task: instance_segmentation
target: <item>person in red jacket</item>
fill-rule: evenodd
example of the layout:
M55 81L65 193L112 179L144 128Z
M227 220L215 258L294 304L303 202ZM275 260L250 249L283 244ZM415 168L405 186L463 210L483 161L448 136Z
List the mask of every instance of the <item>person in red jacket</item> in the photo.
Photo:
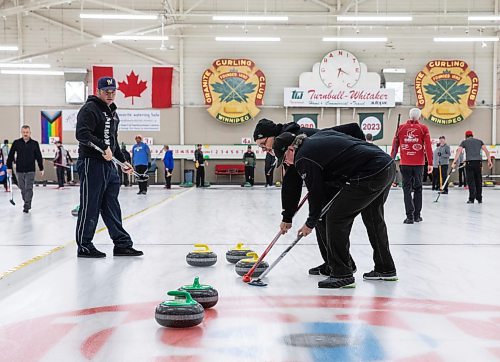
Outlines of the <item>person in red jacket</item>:
M410 119L404 124L399 127L393 140L391 156L394 158L400 148L400 167L403 183L404 200L406 213L405 225L423 221L421 216L422 202L422 174L425 162L424 154L428 159L427 173L432 173L433 167L433 152L428 127L420 123L421 113L420 109L416 108L412 108L409 113Z

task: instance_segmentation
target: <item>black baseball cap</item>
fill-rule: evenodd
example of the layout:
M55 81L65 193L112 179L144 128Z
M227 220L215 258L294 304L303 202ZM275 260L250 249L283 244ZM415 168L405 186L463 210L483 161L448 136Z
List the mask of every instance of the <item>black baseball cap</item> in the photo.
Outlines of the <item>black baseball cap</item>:
M279 136L278 135L279 131L277 125L272 121L268 119L264 118L260 119L255 128L253 136L255 141L262 138Z
M274 140L273 147L274 155L276 156L277 160L277 166L275 167L279 167L282 164L285 153L290 145L295 141L296 135L290 132L285 132L277 136Z
M98 84L97 88L100 90L116 90L116 81L114 78L110 77L102 77L98 79Z

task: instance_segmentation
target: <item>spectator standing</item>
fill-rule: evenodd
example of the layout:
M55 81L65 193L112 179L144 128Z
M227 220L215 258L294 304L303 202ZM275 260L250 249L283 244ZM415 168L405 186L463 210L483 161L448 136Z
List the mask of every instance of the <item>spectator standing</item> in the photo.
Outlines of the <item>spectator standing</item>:
M73 162L73 161L67 150L63 146L61 141L56 141L56 145L57 149L53 161L56 168L56 172L58 183L58 189L64 189L64 180L66 171L69 167L68 165Z
M35 161L38 165L42 177L44 173L43 160L38 142L31 138L31 131L29 125L23 125L21 129L22 137L14 141L8 155L7 164L8 173L12 174L13 163L16 163L16 172L18 183L24 203L23 210L24 213L28 213L31 208L33 195L33 186L35 178Z
M243 160L245 167L245 183L250 184L252 187L254 184L254 178L256 162L256 156L252 149L251 145L248 145L247 150L243 155Z
M118 167L118 171L120 176L121 184L122 184L127 187L132 185L131 184L130 179L130 175L122 170L121 167ZM122 142L121 148L121 152L126 162L131 163L131 157L129 152L126 148L126 144Z
M143 139L141 135L137 135L135 138L136 143L132 149L132 157L133 165L137 173L141 174L145 174L151 166L151 153L149 148L147 144L143 143ZM147 195L147 190L148 184L147 180L138 180L139 188L138 195Z
M196 177L196 187L205 187L205 169L206 161L205 161L202 149L202 145L198 144L194 154L195 159Z
M420 109L416 108L412 108L409 113L410 119L404 124L399 127L393 140L391 157L392 155L393 160L400 147L400 153L401 157L400 164L400 169L403 180L403 187L406 218L404 221L405 225L423 221L421 216L422 202L422 173L425 162L424 152L428 160L432 160L433 155L428 127L420 123L421 113ZM433 170L432 164L429 164L426 171L430 174Z
M465 160L464 153L463 151L459 154L458 163L459 167L458 171L459 175L459 187L463 187L461 186L467 187L466 173L465 168Z
M482 203L482 176L481 172L482 166L482 160L481 149L485 154L490 170L493 166L490 156L490 153L483 141L474 137L472 130L465 131L465 139L460 144L455 154L454 160L451 167L454 169L458 160L459 156L465 148L466 156L466 170L467 182L469 189L469 198L467 202L469 204L473 204L476 199L478 203Z
M164 165L165 169L165 188L170 189L171 189L171 183L172 173L174 169L174 163L173 152L170 150L168 145L164 145L164 152L165 152L163 160Z
M273 180L274 170L276 166L277 160L275 156L271 153L266 151L265 166L266 187L271 186L273 186Z
M442 194L448 194L448 184L444 185L443 184L447 177L450 157L451 155L450 146L446 144L445 136L439 136L439 144L437 148L438 163L439 169L439 185L440 185L439 189Z

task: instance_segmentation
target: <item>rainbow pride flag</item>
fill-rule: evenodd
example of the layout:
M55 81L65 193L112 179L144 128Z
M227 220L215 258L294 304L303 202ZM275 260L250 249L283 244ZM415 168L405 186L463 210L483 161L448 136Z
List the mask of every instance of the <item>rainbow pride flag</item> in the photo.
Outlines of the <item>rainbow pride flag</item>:
M62 142L62 111L41 111L41 134L42 144L49 144L52 137L58 137Z

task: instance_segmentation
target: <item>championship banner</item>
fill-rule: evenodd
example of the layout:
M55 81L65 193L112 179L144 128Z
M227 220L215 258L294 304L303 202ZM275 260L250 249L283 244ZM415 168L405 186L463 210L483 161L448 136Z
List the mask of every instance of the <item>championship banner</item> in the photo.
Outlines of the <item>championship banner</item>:
M478 91L479 81L478 77L475 72L471 70L466 62L459 60L434 60L427 63L426 67L418 73L415 79L415 90L417 98L417 105L422 111L422 115L426 118L438 124L446 125L455 124L470 116L474 107Z
M41 111L41 144L51 144L58 140L62 141L62 113L59 109L58 111Z
M266 84L266 79L263 72L255 66L253 61L246 59L218 59L213 62L212 67L204 71L202 77L202 87L205 104L211 106L206 110L215 118L224 123L235 124L245 122L255 117L261 110L257 107L262 105Z
M307 128L317 128L317 120L318 114L293 114L293 121L298 124L302 127Z
M372 134L374 141L383 138L383 119L384 113L359 113L359 118L360 126L362 130L365 135L369 133Z

